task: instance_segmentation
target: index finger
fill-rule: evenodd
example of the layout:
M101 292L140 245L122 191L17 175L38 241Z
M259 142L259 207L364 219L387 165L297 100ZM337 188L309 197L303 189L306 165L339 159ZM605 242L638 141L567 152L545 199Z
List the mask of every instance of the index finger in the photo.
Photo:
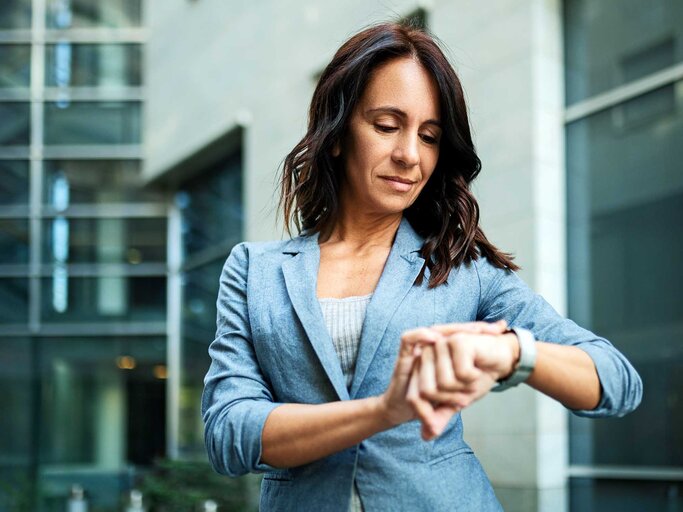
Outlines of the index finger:
M401 336L401 342L400 355L406 357L412 355L415 347L422 345L430 345L443 338L442 334L427 327L423 327L405 331Z

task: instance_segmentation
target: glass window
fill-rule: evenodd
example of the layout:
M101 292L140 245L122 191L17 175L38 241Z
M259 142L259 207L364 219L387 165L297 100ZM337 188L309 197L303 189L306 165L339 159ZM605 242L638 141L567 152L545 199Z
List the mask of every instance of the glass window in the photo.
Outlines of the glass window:
M0 88L26 88L30 87L30 66L31 50L30 45L24 44L0 44Z
M32 353L30 340L22 338L0 338L0 387L3 391L0 395L0 408L3 412L0 416L0 430L3 434L0 438L0 469L10 467L29 465L32 449L32 434L33 426L30 416L32 409L31 405L33 396L31 385Z
M141 140L141 106L139 102L71 102L45 103L45 145L51 145L70 144L74 145L85 144L139 144Z
M28 264L29 255L28 246L28 234L29 228L27 219L4 219L0 218L0 264Z
M66 218L46 219L43 232L44 238L43 258L46 263L124 263L133 265L143 263L162 263L166 261L166 218L130 218L126 219L110 218Z
M0 160L0 206L11 205L28 205L29 183L29 162L18 160Z
M75 27L109 27L113 28L139 26L142 20L142 9L141 0L47 0L47 27L57 29Z
M608 0L597 2L589 0L564 1L566 101L568 105L606 91L620 85L666 68L683 61L683 3L678 0L655 0L651 2L643 2L639 0Z
M631 512L654 511L676 511L683 508L683 483L679 481L666 482L637 480L622 481L618 480L595 480L580 478L572 478L570 496L572 505L571 510L578 512L597 512L610 511Z
M190 267L182 273L181 359L182 365L180 403L179 448L184 455L205 457L200 407L204 376L209 366L208 347L215 337L216 301L222 267L233 244L240 240L243 232L242 173L241 153L238 151L214 165L183 186L176 196L176 202L181 211L182 241L184 263L191 262L192 256L199 254L200 265Z
M575 417L571 418L571 461L575 464L602 464L683 466L683 345L680 340L680 327L683 316L683 238L680 233L683 222L683 173L679 170L683 156L683 81L568 125L567 130L569 269L569 304L571 317L614 342L629 358L639 371L644 383L645 397L638 411L619 420L587 420ZM672 102L675 108L661 109L662 100Z
M183 249L186 256L223 242L241 239L243 222L241 156L238 154L216 165L187 184L176 196L176 201L182 212Z
M26 324L28 321L28 278L12 278L0 277L0 324Z
M21 102L5 102L0 104L0 118L2 121L0 124L0 145L29 145L30 141L30 104Z
M43 202L58 210L62 210L71 204L96 203L113 203L143 201L157 201L162 200L161 194L149 189L143 189L140 177L140 162L128 160L52 160L44 162L45 177L43 184Z
M0 3L0 29L31 29L31 0L3 0Z
M166 359L165 340L161 338L73 338L45 338L40 341L42 413L41 430L41 464L66 466L66 471L87 472L97 468L101 470L123 470L128 463L148 464L165 453L165 393ZM80 465L71 470L68 465Z
M46 85L61 87L98 86L108 87L119 86L139 86L141 82L141 44L74 44L67 41L46 46Z
M50 276L42 279L42 319L46 322L87 322L163 321L165 317L166 301L166 276L143 277L106 275L95 277L79 277L69 276L67 267L55 266Z

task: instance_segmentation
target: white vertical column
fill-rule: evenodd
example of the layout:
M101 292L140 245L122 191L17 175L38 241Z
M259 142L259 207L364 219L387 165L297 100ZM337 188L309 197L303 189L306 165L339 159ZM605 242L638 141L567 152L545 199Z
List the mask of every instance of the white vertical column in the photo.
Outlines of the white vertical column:
M182 308L182 286L181 275L182 253L181 214L179 209L170 197L168 206L167 257L168 264L167 303L167 368L166 395L167 455L171 458L177 458L179 454L180 405L180 398L182 349L181 330Z
M536 291L545 297L561 314L566 315L567 288L566 243L566 178L564 136L564 75L562 25L562 6L560 0L535 0L531 11L533 35L532 44L533 180L535 230L534 237L534 278ZM568 419L566 410L557 402L537 392L536 397L536 423L538 511L562 511L568 509L567 479L568 459Z
M43 180L43 158L44 90L45 48L44 44L45 36L45 0L32 0L32 40L31 49L30 118L30 147L29 226L29 245L30 249L29 262L30 271L29 288L29 329L34 333L39 331L40 325L41 291L40 271L41 261L41 211Z

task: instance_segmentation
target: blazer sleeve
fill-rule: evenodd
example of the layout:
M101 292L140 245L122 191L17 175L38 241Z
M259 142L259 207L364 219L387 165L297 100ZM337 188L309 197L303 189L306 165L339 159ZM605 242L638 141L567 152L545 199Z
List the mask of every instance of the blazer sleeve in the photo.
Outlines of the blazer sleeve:
M533 332L537 340L575 346L585 351L592 359L596 367L601 386L601 398L597 407L592 410L571 410L578 416L593 417L622 416L634 410L640 404L642 397L642 382L637 372L627 359L607 340L579 326L571 320L564 318L548 303L539 295L534 292L512 271L496 268L483 257L475 262L480 282L480 298L477 316L480 320L491 321L505 319L509 325L528 329Z
M269 413L280 404L274 402L271 390L262 372L253 347L247 302L248 251L244 243L233 248L222 270L217 303L217 328L216 337L209 347L211 365L205 378L202 399L202 414L205 427L205 443L209 460L217 472L234 477L251 472L269 471L276 468L260 462L262 450L261 437L264 424Z

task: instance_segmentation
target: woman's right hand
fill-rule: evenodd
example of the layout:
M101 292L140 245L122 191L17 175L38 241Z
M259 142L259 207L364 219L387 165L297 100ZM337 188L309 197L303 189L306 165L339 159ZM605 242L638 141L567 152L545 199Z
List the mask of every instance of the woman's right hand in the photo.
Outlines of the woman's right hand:
M379 398L380 410L389 427L393 427L403 423L417 418L415 407L409 403L407 397L409 384L416 361L420 354L421 346L435 343L442 338L441 334L428 328L419 328L403 332L398 356L392 378L386 391Z

